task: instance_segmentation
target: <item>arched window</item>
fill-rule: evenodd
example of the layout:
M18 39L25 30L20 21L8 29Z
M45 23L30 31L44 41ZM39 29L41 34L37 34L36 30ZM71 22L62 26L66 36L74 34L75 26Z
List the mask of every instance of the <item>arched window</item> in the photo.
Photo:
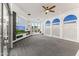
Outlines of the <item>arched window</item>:
M52 23L54 25L59 25L60 24L60 20L57 18L53 20Z
M76 23L77 17L74 15L69 15L65 17L64 20L64 24L69 23Z
M50 26L50 21L48 21L50 20L46 21L46 26Z

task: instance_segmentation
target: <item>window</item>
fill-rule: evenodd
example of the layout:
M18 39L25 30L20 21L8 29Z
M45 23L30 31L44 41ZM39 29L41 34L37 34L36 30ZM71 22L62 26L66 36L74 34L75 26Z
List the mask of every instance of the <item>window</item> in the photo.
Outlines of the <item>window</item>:
M50 20L46 21L46 26L50 26L50 21L48 21Z
M65 17L64 20L64 24L71 23L76 23L77 17L74 15L69 15Z
M54 25L59 25L60 24L60 20L57 18L53 20L52 23Z

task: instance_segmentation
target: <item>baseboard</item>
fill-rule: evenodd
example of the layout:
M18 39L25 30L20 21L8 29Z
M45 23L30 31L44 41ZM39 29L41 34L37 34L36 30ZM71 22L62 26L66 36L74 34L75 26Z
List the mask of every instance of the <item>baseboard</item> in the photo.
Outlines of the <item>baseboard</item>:
M58 36L52 35L54 36L50 35L47 35L47 34L44 36L54 37L57 38L70 41L77 42L79 43L79 40L76 39L74 40L67 38L63 38Z
M51 35L45 34L43 35L46 36L53 37Z
M79 50L78 50L76 55L74 56L79 56Z

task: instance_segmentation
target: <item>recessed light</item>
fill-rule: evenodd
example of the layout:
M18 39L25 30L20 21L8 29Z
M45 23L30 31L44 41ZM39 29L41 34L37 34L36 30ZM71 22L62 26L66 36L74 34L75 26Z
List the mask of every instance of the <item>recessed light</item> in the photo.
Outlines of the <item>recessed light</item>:
M32 14L28 14L26 15L30 15Z

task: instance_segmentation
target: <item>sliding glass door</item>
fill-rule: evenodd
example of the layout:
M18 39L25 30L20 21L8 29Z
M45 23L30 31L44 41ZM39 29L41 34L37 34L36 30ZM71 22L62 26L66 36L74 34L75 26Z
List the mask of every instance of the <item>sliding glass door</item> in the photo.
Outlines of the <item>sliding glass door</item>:
M1 3L0 6L0 54L1 56L8 55L9 55L10 48L11 46L10 47L11 43L11 35L10 37L11 33L11 25L10 27L11 23L10 21L11 19L11 15L9 5L6 3Z

